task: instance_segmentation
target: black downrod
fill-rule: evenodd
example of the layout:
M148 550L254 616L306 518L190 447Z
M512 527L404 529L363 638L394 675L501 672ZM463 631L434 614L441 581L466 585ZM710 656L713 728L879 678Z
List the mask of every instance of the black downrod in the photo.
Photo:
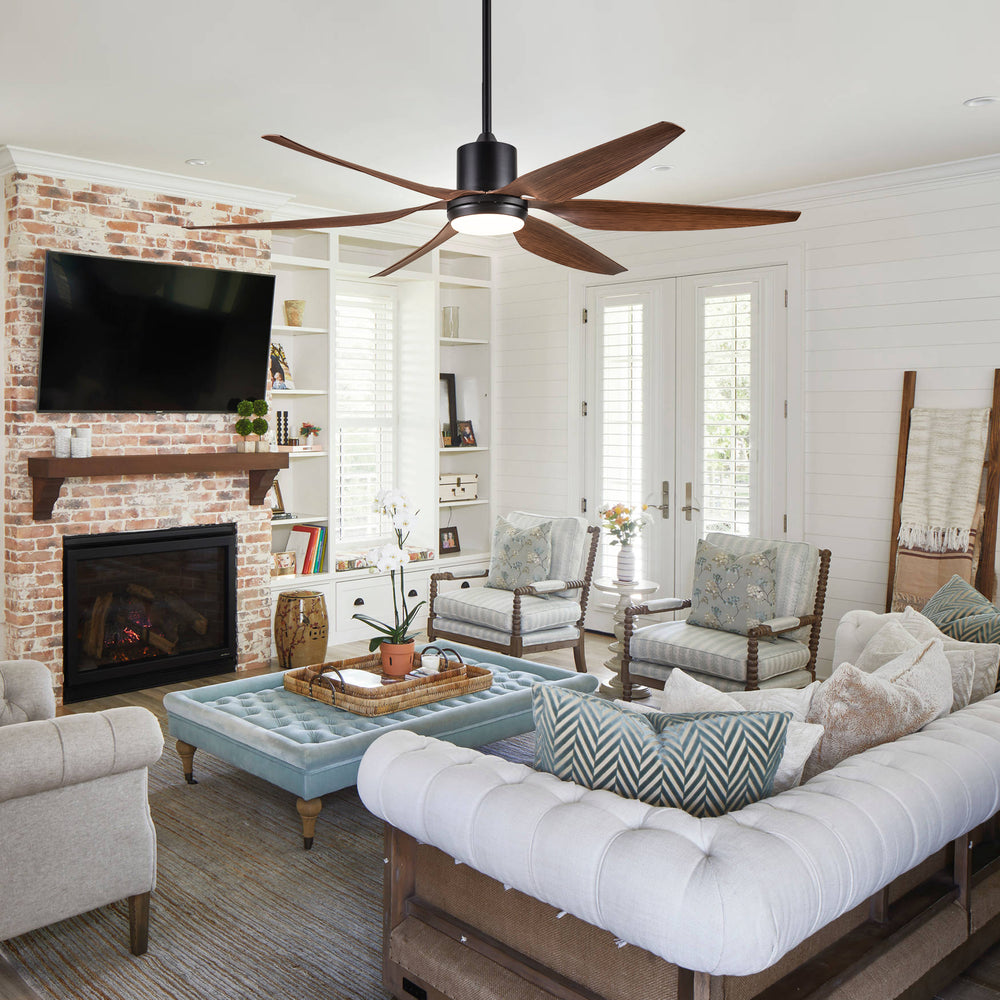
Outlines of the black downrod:
M483 28L482 33L482 132L479 137L479 141L489 141L493 140L491 116L491 0L483 0L482 9Z

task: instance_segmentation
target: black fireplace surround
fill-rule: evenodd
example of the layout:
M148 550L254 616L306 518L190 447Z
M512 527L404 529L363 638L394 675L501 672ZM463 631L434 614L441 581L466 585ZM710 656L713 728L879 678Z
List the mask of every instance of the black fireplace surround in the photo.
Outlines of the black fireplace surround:
M64 649L64 702L72 702L235 670L237 663L236 618L236 525L229 524L161 530L72 536L63 539Z

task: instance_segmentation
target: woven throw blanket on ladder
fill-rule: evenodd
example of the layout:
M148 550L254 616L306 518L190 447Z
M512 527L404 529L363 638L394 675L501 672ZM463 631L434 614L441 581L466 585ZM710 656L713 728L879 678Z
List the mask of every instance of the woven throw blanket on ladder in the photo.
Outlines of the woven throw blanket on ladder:
M983 514L982 491L984 483L983 471L990 409L957 410L913 408L911 412L893 594L892 610L902 610L908 604L918 610L954 573L971 583L975 573Z

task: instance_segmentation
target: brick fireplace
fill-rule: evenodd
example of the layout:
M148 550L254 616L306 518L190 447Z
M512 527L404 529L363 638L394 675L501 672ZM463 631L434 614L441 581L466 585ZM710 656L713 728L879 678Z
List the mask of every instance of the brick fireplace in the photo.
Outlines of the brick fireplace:
M63 414L35 412L45 250L53 249L261 272L269 269L269 235L184 231L185 222L256 221L263 217L258 209L101 183L15 171L4 177L4 335L3 348L4 430L3 437L4 657L41 659L52 671L58 698L63 687L63 539L71 535L141 531L219 524L234 524L236 533L237 670L266 664L270 649L270 536L268 507L249 504L246 472L183 473L66 479L49 521L36 521L32 514L32 484L26 467L29 455L52 455L54 426L78 425L92 428L94 455L235 450L232 417L198 414Z

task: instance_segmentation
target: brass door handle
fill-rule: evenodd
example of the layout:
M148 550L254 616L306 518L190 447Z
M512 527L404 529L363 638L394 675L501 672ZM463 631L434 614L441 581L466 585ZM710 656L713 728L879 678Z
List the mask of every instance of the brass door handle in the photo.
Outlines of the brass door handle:
M670 514L669 481L662 481L661 494L662 504L648 504L647 507L651 509L657 509L661 511L661 517L664 519L669 519Z

